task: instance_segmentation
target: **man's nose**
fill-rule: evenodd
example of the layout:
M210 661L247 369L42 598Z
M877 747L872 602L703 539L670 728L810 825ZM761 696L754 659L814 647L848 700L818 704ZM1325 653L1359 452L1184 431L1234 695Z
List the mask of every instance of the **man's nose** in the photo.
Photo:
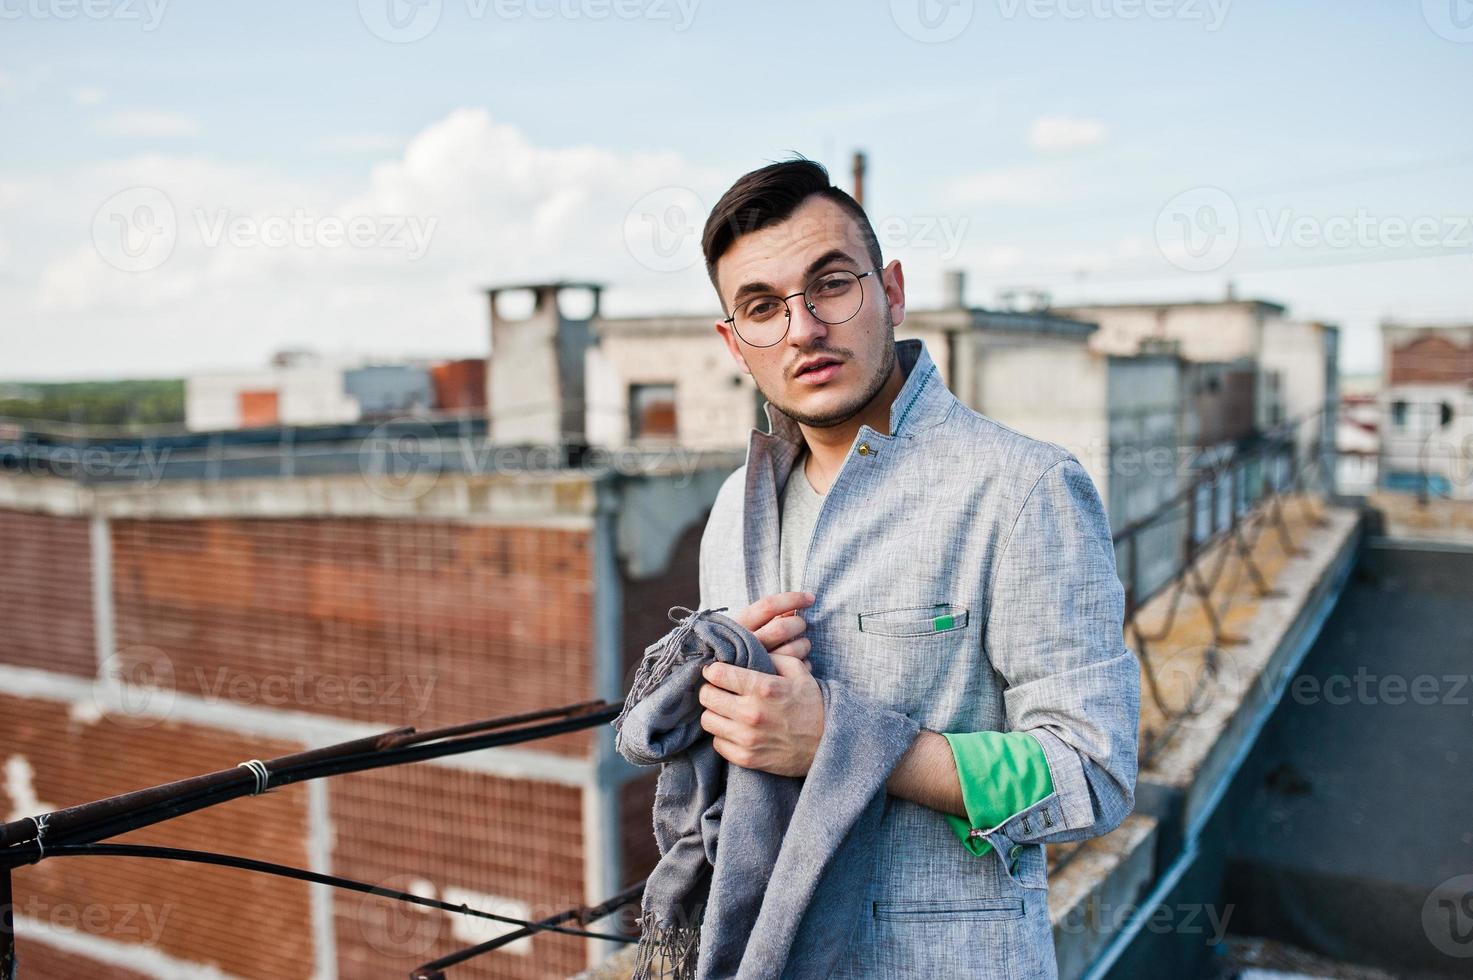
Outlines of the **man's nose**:
M795 297L789 304L791 318L787 338L792 345L801 349L809 349L815 342L826 339L830 325L818 319L809 309L803 297Z

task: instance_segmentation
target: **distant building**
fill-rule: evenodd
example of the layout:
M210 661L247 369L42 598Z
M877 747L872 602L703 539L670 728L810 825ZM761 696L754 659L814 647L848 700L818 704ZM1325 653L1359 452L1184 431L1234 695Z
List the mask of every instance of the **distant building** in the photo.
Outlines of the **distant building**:
M1388 322L1381 324L1383 377L1380 395L1380 485L1386 489L1415 491L1458 499L1473 499L1473 325L1419 326Z
M1200 375L1201 387L1196 393L1203 445L1210 445L1326 411L1333 415L1338 396L1339 330L1335 325L1289 319L1285 306L1261 300L1246 300L1230 296L1221 301L1097 304L1052 307L1051 312L1096 323L1100 326L1090 342L1094 349L1116 355L1131 355L1141 350L1143 344L1165 341L1177 342L1181 356L1191 363L1221 365ZM1299 449L1302 455L1311 452L1319 440L1319 425L1301 426ZM1243 416L1245 399L1251 399L1251 417Z
M362 363L325 358L307 351L286 351L276 354L268 366L255 370L201 374L185 379L185 424L192 431L215 431L262 427L334 424L447 411L481 413L484 409L484 360L468 360L433 363Z

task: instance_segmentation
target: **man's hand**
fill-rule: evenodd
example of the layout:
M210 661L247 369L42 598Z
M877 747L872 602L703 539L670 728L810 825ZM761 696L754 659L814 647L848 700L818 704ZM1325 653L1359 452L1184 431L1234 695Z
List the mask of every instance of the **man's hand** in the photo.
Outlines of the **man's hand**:
M722 757L736 765L781 775L806 776L824 730L823 698L806 659L812 644L803 634L807 624L796 611L813 603L812 593L788 592L764 597L731 617L756 635L770 653L777 675L717 662L705 666L698 697L707 710L700 716L703 729L713 734L713 746Z

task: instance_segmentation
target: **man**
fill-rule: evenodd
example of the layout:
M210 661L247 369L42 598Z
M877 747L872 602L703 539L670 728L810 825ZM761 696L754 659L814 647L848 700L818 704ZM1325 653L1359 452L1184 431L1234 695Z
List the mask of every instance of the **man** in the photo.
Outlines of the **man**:
M726 316L714 325L732 357L765 397L770 432L751 433L746 463L723 483L700 547L700 606L726 607L771 650L778 676L713 662L704 670L702 725L720 756L737 765L787 775L806 775L823 730L823 703L814 676L845 684L877 706L911 716L923 730L890 775L863 923L855 930L834 980L855 977L1053 977L1057 972L1047 908L1044 843L1084 839L1113 830L1133 808L1139 704L1139 665L1122 640L1123 601L1108 524L1096 489L1075 457L1057 446L1028 438L967 408L944 386L923 341L893 339L906 310L901 263L885 264L865 212L813 162L801 159L766 166L741 177L713 208L702 237L708 270Z

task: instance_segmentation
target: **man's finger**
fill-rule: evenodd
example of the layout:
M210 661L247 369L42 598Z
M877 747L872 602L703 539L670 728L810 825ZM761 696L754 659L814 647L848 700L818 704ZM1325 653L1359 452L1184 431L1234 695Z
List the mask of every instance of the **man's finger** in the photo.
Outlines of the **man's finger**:
M817 599L812 593L797 591L790 591L765 596L748 606L733 618L750 631L755 632L776 618L810 605Z
M764 677L771 676L761 671L757 671L718 661L706 665L702 671L703 677L711 684L737 695L748 694Z
M708 710L701 713L700 722L703 730L732 742L735 743L737 738L745 738L745 729L739 724L712 711Z
M801 636L769 651L771 655L776 656L780 655L792 657L801 660L806 660L811 650L811 640L805 636Z
M764 626L754 631L755 635L769 651L773 651L787 643L796 639L803 634L807 626L806 620L798 613L792 613L773 620Z
M707 708L727 718L737 718L742 703L740 697L711 683L703 683L698 690L698 701Z

